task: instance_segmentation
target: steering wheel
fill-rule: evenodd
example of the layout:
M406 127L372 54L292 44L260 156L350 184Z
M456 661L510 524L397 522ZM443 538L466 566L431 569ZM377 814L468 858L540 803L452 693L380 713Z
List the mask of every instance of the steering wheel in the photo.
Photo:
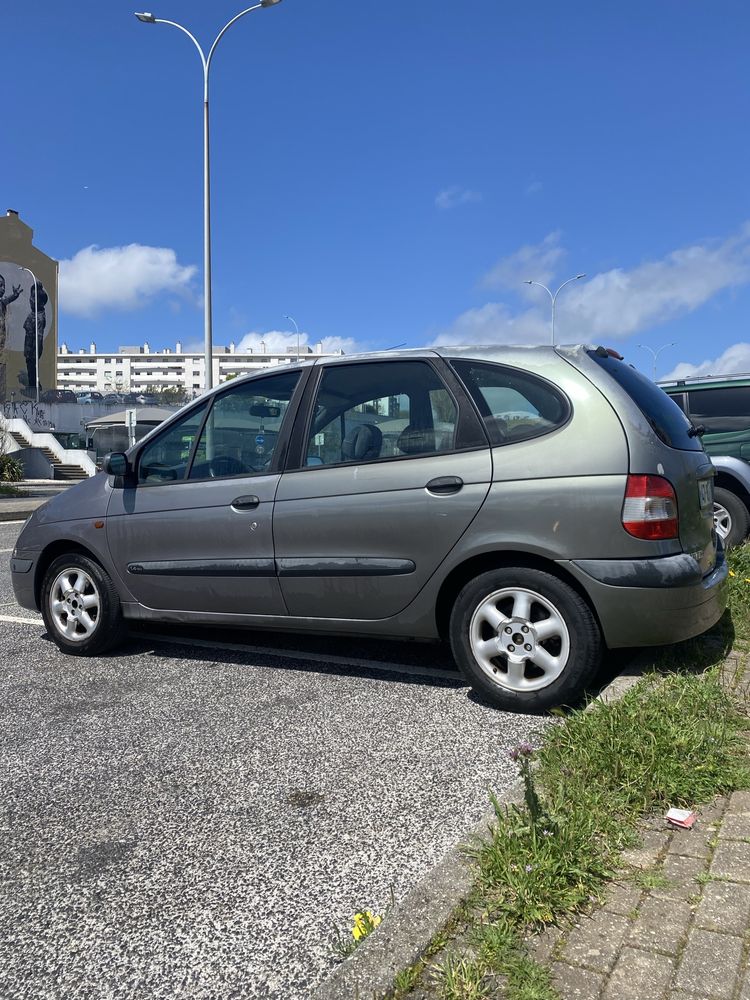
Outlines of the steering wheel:
M241 474L250 471L245 465L233 457L220 455L213 458L208 464L210 477L218 478Z

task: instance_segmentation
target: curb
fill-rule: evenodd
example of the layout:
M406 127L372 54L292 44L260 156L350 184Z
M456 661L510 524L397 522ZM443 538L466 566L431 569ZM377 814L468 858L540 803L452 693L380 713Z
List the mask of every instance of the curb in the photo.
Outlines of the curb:
M4 509L4 503L0 500L0 522L16 521L25 520L39 507L46 502L46 498L37 502L31 501L25 504L24 506L17 509Z
M312 991L310 1000L386 1000L395 988L395 975L422 959L434 937L445 927L454 911L470 894L474 882L473 869L462 848L462 844L488 838L490 824L496 815L491 808L459 845L454 846L390 912L387 918L333 973L329 978ZM639 680L642 657L637 657L627 673L619 675L606 685L592 703L600 702L609 703L618 700ZM502 806L523 803L524 787L520 777L497 800Z

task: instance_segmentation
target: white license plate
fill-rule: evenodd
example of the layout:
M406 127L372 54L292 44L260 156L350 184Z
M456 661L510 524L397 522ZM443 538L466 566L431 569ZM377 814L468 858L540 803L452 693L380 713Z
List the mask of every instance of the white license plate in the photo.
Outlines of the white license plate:
M699 491L699 497L700 505L701 509L711 506L713 502L713 479L706 479L698 481Z

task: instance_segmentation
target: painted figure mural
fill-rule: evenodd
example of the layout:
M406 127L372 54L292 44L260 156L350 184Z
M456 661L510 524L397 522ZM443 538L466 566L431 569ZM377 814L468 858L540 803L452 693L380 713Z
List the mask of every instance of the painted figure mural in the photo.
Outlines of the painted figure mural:
M34 390L37 382L37 364L43 353L44 339L44 334L46 326L46 313L45 308L48 301L48 296L41 282L32 283L29 295L29 303L30 311L25 320L23 326L25 332L24 345L24 357L26 362L27 378L26 386Z
M6 285L5 278L0 272L0 400L6 400L6 351L8 306L18 298L22 290L22 285L13 285L11 293L6 296Z
M58 262L33 245L33 231L14 210L8 209L5 215L0 215L0 404L36 400L38 394L56 385L56 361Z
M24 269L12 263L0 261L0 401L7 401L14 397L32 399L36 398L37 373L39 369L39 389L49 388L53 378L48 371L45 385L45 369L41 364L46 339L54 319L50 297L42 281L34 282Z

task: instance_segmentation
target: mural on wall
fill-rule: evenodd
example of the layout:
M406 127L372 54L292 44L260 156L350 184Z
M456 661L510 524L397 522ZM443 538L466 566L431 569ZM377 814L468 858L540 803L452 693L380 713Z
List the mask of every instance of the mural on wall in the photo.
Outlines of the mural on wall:
M37 370L40 393L54 384L54 358L49 362L50 351L45 355L45 341L53 333L54 314L49 293L41 280L34 281L28 271L14 263L0 260L0 400L36 398Z

